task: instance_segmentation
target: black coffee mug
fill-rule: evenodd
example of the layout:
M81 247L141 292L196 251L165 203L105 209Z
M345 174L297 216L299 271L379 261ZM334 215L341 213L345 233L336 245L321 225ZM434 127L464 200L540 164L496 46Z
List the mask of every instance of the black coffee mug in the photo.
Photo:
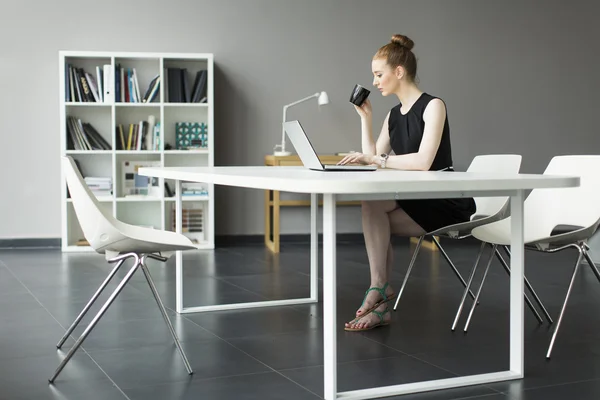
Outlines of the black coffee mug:
M371 92L367 89L358 84L357 83L354 88L350 97L350 102L355 105L360 107L364 102L366 100L370 93Z

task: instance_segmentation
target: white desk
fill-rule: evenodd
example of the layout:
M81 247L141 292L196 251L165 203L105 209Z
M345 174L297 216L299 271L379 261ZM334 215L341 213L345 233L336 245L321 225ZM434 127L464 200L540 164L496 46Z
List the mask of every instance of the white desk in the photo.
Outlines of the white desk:
M182 277L182 252L177 253L177 312L182 313L317 302L317 194L323 194L323 234L324 346L324 387L325 399L365 399L495 382L522 378L524 370L524 340L523 285L524 281L523 210L524 191L537 188L573 187L579 186L579 178L521 174L515 175L451 172L426 172L381 170L374 172L331 172L311 171L301 167L187 167L141 168L139 174L176 180L176 212L177 232L181 232L181 181L203 182L229 186L303 193L311 193L311 291L310 298L183 308ZM510 297L510 369L505 371L430 381L343 392L337 392L336 293L336 199L381 199L467 197L471 196L510 196L512 223Z

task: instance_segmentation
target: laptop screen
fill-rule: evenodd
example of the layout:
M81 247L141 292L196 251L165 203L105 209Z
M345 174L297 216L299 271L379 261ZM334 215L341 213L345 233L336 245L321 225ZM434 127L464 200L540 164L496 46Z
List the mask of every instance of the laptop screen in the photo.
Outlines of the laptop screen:
M312 169L318 169L323 170L324 168L317 155L308 137L298 121L288 121L283 123L284 128L298 155L305 167Z

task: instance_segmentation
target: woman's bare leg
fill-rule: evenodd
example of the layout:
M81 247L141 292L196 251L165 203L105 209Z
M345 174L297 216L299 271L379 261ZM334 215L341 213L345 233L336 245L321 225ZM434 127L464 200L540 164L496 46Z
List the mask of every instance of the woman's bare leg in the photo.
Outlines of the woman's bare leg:
M387 201L362 201L362 214L363 232L370 266L371 276L370 287L382 287L389 282L393 261L393 252L390 240L392 234L408 237L424 235L425 231L401 209L394 200ZM381 295L375 291L371 291L367 296L364 303L356 313L357 317L373 306L377 301L381 300ZM354 321L352 327L359 328L367 327L373 323L379 322L379 317L375 315L368 315L358 321ZM393 289L388 285L385 295L390 295L394 293ZM384 304L376 310L382 312L388 306Z

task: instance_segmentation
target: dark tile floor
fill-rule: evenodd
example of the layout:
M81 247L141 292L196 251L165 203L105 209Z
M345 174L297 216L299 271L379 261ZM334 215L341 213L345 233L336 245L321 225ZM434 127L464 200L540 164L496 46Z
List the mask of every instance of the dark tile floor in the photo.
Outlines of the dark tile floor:
M0 250L0 399L132 399L319 399L323 393L323 367L322 304L181 315L174 313L175 293L174 258L165 266L155 262L149 266L195 373L188 376L142 275L136 275L53 385L46 382L75 340L69 339L61 351L54 345L110 270L102 256L94 254L68 254L47 250ZM341 391L504 370L508 368L508 278L498 263L493 265L468 334L449 331L462 292L462 288L438 253L422 251L391 326L363 333L345 333L342 323L353 315L370 280L363 244L340 243L338 247L338 386ZM552 332L547 323L540 326L526 309L526 376L523 380L398 397L404 400L464 399L509 400L600 399L600 285L588 268L583 268L575 283L574 291L550 362L544 356ZM185 254L185 303L189 305L303 297L309 294L309 246L305 244L284 244L280 255L272 255L260 245L232 247ZM527 273L553 316L557 316L565 294L575 256L567 251L561 254L547 255L532 252L526 255ZM446 249L466 277L479 246L448 241ZM398 290L410 256L406 240L395 243L395 269L391 283ZM79 335L91 319L90 314L75 332Z

